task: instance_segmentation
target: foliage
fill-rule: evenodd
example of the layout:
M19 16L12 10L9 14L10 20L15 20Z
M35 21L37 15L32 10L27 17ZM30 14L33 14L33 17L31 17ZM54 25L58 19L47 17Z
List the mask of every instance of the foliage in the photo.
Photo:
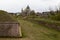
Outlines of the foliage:
M54 20L60 21L60 13L56 13L56 14L50 17Z

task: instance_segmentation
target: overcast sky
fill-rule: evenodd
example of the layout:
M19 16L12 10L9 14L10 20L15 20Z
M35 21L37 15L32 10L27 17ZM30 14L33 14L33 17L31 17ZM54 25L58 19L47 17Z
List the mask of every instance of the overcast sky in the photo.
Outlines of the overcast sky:
M54 8L58 7L59 3L60 5L60 0L0 0L0 10L5 10L9 12L20 12L22 8L24 8L28 5L29 5L31 9L39 12L46 11L50 10L49 9L49 8L56 9Z

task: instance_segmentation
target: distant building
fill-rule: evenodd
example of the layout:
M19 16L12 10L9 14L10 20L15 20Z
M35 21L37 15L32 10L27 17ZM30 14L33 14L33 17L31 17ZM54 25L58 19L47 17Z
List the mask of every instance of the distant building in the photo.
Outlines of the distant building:
M13 13L9 13L10 15L15 16L15 14Z
M9 13L10 15L15 16L19 15L21 13L19 12L15 13Z
M23 16L28 16L29 15L31 11L29 5L23 10L22 8L21 12Z

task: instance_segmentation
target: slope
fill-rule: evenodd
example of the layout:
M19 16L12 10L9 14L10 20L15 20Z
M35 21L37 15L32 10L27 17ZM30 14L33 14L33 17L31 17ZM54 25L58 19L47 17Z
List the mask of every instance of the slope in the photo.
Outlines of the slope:
M23 36L22 40L60 40L60 32L56 31L57 30L46 28L48 27L41 26L35 23L24 20L20 20L22 19L18 20L20 21L22 29Z
M7 21L12 22L16 22L16 18L15 20L10 14L9 16L8 12L1 10L0 11L0 22L9 22Z

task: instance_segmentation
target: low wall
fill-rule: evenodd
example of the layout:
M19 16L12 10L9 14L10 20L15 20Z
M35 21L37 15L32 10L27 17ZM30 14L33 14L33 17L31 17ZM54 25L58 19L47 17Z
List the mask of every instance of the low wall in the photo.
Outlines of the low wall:
M20 35L19 32L19 23L11 22L3 22L5 23L0 22L0 36L7 36L14 37L12 36L16 37Z

